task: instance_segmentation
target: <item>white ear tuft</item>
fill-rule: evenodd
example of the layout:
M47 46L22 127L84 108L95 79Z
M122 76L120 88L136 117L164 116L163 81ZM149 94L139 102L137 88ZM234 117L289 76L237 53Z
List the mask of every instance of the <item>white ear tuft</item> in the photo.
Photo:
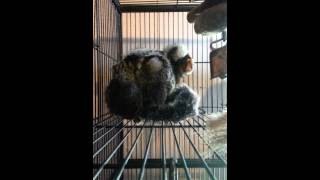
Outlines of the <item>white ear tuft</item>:
M180 58L184 57L189 54L188 49L187 50L186 46L180 45L176 46L178 47L177 54L178 57Z
M168 53L171 49L176 48L177 48L177 50L175 54L173 56L173 60L175 60L175 61L179 59L184 57L189 54L189 52L186 46L179 44L181 45L175 45L167 46L164 50L165 53Z

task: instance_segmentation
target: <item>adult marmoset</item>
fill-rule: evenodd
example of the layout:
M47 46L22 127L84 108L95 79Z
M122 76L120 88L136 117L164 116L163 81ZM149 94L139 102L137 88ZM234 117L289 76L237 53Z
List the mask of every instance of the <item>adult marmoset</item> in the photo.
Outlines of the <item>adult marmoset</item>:
M192 59L183 46L176 45L168 47L162 51L153 50L151 49L137 49L132 51L119 63L113 66L113 76L119 84L123 83L123 86L117 86L117 87L109 85L107 89L107 97L111 97L122 91L130 94L131 93L136 95L128 96L119 96L108 99L110 100L123 102L121 106L116 103L109 102L108 105L113 105L113 107L109 107L111 112L121 116L126 114L126 117L141 119L171 121L178 121L188 116L197 115L198 111L199 97L187 85L177 84L184 75L189 75L192 71ZM131 102L136 101L141 101L136 103L130 103L126 104L125 101ZM118 89L123 87L128 88L125 90ZM132 87L127 86L129 81ZM127 112L128 109L134 109L134 110ZM133 99L123 99L130 97ZM121 108L125 106L125 110ZM126 112L122 114L122 110ZM138 95L141 94L142 98Z

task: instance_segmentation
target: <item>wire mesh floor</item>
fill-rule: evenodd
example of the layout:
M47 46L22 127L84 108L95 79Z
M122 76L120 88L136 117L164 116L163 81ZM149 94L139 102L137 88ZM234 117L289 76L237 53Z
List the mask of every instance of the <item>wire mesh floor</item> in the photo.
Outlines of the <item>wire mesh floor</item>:
M214 152L204 137L205 122L208 116L202 114L194 118L187 119L181 122L173 124L174 123L153 122L151 121L136 123L131 120L122 119L118 117L108 114L94 120L93 129L93 152L94 179L120 179L121 176L124 179L175 179L179 178L186 179L226 179L226 162L224 158Z

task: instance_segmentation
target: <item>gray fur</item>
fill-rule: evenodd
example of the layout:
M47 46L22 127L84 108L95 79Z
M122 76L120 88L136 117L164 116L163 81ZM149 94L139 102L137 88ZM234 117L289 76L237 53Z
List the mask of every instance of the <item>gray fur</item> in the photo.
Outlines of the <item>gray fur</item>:
M140 119L143 118L148 120L161 121L171 121L176 122L191 116L194 116L198 114L199 97L186 85L176 85L177 76L182 76L175 71L176 62L175 63L166 57L166 53L159 51L148 49L137 49L128 54L124 59L124 60L117 64L113 68L113 77L118 80L117 82L124 85L118 87L124 87L135 91L129 100L127 95L117 96L117 98L113 98L113 101L127 101L129 102L140 101L132 104L135 111L126 114L127 117ZM126 92L129 90L123 90L108 86L107 97L111 97L121 91ZM111 107L116 114L121 116L122 112L121 106ZM125 108L125 111L131 108L122 104ZM138 106L142 103L142 107ZM142 98L139 97L141 93ZM108 104L113 104L109 102ZM117 103L112 103L118 105Z
M198 115L198 108L200 99L198 95L194 92L186 85L180 85L182 86L176 88L168 97L164 105L158 107L154 107L146 109L145 108L142 114L143 118L152 120L157 121L167 121L178 122L189 117L195 116Z

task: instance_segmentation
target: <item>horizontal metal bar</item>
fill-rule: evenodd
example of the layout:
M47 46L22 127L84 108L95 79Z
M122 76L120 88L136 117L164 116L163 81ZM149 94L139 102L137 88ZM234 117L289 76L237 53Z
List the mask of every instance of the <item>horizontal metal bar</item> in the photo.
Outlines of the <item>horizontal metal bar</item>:
M153 3L158 3L163 2L170 3L168 2L179 3L195 3L199 4L203 1L205 0L133 0L135 1L129 0L120 0L121 4L132 3L132 2L139 3L148 3L146 2ZM211 0L213 1L215 0Z
M147 3L175 3L181 4L182 3L186 3L190 4L191 3L195 4L199 4L203 2L205 0L133 0L135 1L131 0L120 0L121 4L134 3L144 4ZM213 1L215 0L210 0Z
M130 159L127 163L125 167L127 169L140 169L143 164L144 159ZM224 163L224 162L219 159L205 159L205 161L211 169L212 168L224 168L226 167ZM145 168L151 169L154 168L162 168L162 159L148 159L147 164L146 162ZM200 159L185 159L185 161L188 165L189 168L203 168L203 165ZM104 169L118 169L120 166L120 164L108 164L104 166ZM182 159L177 159L176 166L178 168L183 168L183 163ZM99 168L102 164L93 164L93 168L95 169ZM169 168L169 163L166 163L166 168ZM168 162L172 159L167 158L166 161Z
M121 5L121 11L122 13L129 12L188 12L194 8L198 6L196 5L141 5L134 4L130 5Z
M160 125L155 125L153 126L149 125L144 127L145 128L164 128L181 127L177 125L171 125L173 126L169 125L162 126ZM183 125L184 128L191 128L193 127L198 128L202 128L207 126L204 125L197 125L193 126ZM115 126L106 125L104 126L98 126L96 127L111 128ZM143 126L139 125L139 126L135 126L133 127L140 128ZM134 126L132 126L127 126L124 128L130 128Z
M200 62L193 62L196 63L211 63L209 62L202 62L198 61Z

